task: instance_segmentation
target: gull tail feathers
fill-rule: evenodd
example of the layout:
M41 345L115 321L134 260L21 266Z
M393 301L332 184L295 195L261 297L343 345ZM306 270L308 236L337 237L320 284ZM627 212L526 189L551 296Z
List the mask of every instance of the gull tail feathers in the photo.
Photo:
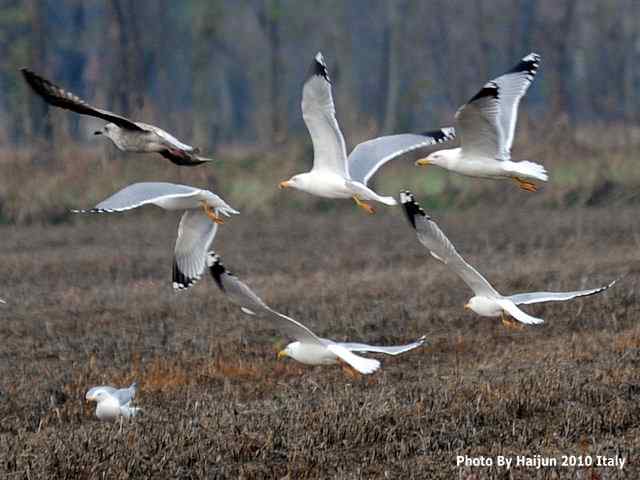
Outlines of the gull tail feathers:
M514 175L527 179L534 179L547 182L548 178L547 172L544 166L540 164L528 161L523 161L513 162L509 161L507 165L509 169Z
M141 407L123 406L119 408L123 417L134 417L141 413Z
M386 205L393 206L397 205L399 203L391 196L382 196L378 194L361 183L353 180L348 180L347 185L349 186L360 196L361 200L373 200L382 203Z
M340 345L334 344L330 344L327 348L357 371L363 374L371 374L380 368L380 362L375 359L370 359L356 355Z
M386 205L393 206L398 205L398 203L393 196L379 196L377 200L382 203Z
M237 215L241 213L237 210L227 205L221 207L217 207L215 210L216 214L221 213L228 217L232 214L236 214Z

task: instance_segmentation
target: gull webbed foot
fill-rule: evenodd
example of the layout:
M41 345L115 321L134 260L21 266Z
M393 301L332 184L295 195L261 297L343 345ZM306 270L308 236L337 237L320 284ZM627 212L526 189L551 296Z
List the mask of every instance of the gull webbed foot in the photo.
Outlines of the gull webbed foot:
M536 192L539 188L532 182L522 179L518 177L512 177L519 185L520 188L527 191L532 192Z
M512 319L504 313L501 316L501 321L504 326L511 329L519 330L523 330L523 325L516 321Z
M371 214L375 214L375 208L370 205L362 201L357 197L359 196L352 196L353 199L357 205L359 207L363 209L368 213Z
M205 203L202 203L202 206L205 213L213 222L219 224L223 224L224 220L218 215L212 207Z

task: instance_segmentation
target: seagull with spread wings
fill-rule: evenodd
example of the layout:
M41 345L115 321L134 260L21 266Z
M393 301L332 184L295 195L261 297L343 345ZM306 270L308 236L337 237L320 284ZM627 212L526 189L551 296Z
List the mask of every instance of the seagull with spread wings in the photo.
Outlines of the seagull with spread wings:
M532 53L522 59L514 68L487 83L468 103L459 108L455 116L457 134L460 139L461 147L436 151L415 163L420 166L435 165L468 176L496 179L511 179L517 182L522 189L529 191L536 191L537 187L534 181L547 181L548 177L545 169L542 165L528 161L511 162L511 151L515 130L519 103L531 84L538 70L541 58L538 54Z
M155 126L139 122L135 122L123 116L92 106L82 99L45 79L27 68L23 68L21 71L25 80L32 89L48 103L54 106L81 114L99 118L108 122L101 130L95 132L96 135L104 135L112 141L118 149L126 152L145 153L158 153L178 166L194 166L213 160L199 156L199 149L183 143L167 132Z
M257 316L265 319L288 337L295 340L278 353L278 358L290 357L302 363L310 365L325 365L338 364L347 365L362 374L371 374L380 367L380 362L375 359L366 358L356 354L362 352L372 352L390 355L399 355L421 346L425 340L424 336L412 343L399 346L377 346L360 343L349 343L339 342L319 337L308 328L301 323L272 309L244 283L226 269L222 263L221 258L214 252L209 252L207 256L207 264L216 284L229 300L240 307L244 313Z
M189 186L162 182L143 182L130 185L109 197L91 209L73 210L74 213L108 213L121 212L152 204L167 210L186 210L180 220L174 253L173 272L173 289L178 290L187 289L196 283L204 270L206 253L216 234L218 224L224 223L220 215L240 214L218 196L210 191Z
M404 191L399 195L409 222L416 232L419 242L427 248L433 257L445 264L455 273L470 287L475 294L464 307L482 316L495 317L500 316L505 325L514 325L506 318L505 313L510 315L520 322L526 324L541 324L544 320L528 315L517 306L555 301L565 301L580 297L595 295L606 290L616 284L616 279L607 285L592 289L564 292L540 292L522 293L509 296L503 296L472 266L463 259L449 240L434 221L427 215L409 191Z
M396 205L397 201L392 196L380 196L367 186L368 181L382 165L403 154L415 150L451 140L456 136L453 128L445 128L421 134L404 134L379 137L357 145L347 158L345 140L336 119L330 79L322 53L318 52L315 58L304 86L301 106L304 120L312 139L314 154L312 171L295 175L289 179L280 183L280 188L291 187L318 196L328 198L352 198L358 206L370 213L375 213L374 208L364 201L375 201L388 205Z

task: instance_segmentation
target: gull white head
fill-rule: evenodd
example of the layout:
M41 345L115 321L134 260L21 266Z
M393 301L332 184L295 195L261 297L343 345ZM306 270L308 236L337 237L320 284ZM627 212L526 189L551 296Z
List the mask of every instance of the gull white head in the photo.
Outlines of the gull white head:
M307 174L303 173L304 174L298 174L293 176L288 180L280 182L279 187L281 189L288 188L292 188L300 190L305 190L307 183Z
M108 123L104 125L104 127L100 130L94 131L94 135L103 135L111 139L112 140L114 140L114 135L121 130L120 129L119 127L113 123Z
M111 397L111 396L104 388L100 387L93 387L87 392L85 397L87 401L93 401L98 402L103 401Z
M446 149L433 152L426 157L418 160L414 163L418 166L435 165L444 168L449 168L451 163L459 156L459 147L454 149Z
M479 296L473 296L464 307L473 311L479 315L482 316L496 317L501 315L503 311L502 307L495 301L485 297Z
M277 358L279 359L287 357L290 357L295 359L296 355L296 353L300 347L301 345L299 341L289 343L285 348L277 353Z

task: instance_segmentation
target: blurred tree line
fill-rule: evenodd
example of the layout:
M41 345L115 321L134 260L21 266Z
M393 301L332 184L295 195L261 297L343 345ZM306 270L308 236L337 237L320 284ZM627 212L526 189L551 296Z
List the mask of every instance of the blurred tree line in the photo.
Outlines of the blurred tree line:
M640 0L322 0L0 0L0 140L4 146L26 144L34 139L60 136L82 142L90 138L78 115L58 115L53 125L42 101L29 92L18 71L24 65L95 104L161 126L188 141L209 148L225 143L273 145L306 134L300 112L301 85L314 54L322 49L330 69L340 121L351 144L364 135L405 131L418 131L451 123L455 110L493 76L503 72L532 50L542 54L543 62L537 84L527 97L527 116L563 118L571 128L584 124L632 125L638 123L640 102Z

